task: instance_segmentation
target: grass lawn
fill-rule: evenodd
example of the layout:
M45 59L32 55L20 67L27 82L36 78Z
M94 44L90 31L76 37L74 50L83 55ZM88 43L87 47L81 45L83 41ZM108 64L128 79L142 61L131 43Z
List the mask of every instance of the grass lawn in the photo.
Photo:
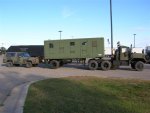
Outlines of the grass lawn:
M40 81L31 85L26 99L24 109L24 113L150 113L150 81L130 80L114 79L91 77L70 77L66 78L57 78Z

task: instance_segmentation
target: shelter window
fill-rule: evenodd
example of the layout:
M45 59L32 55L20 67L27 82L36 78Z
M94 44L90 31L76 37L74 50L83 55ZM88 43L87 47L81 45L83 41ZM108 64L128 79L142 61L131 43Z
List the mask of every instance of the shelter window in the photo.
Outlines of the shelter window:
M70 42L70 46L75 46L75 42Z
M54 46L51 42L49 45L49 48L54 48Z
M82 45L87 45L87 42L82 42Z

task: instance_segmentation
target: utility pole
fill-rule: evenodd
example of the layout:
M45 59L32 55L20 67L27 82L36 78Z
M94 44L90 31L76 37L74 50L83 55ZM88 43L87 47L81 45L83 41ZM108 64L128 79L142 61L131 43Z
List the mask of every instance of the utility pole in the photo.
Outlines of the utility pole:
M113 26L112 13L112 0L110 0L110 18L111 30L111 53L113 56Z

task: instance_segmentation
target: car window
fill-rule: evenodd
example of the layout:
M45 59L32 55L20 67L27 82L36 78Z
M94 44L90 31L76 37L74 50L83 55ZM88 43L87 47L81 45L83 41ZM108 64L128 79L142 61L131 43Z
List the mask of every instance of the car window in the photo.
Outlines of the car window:
M15 55L15 53L6 53L6 57L14 57Z

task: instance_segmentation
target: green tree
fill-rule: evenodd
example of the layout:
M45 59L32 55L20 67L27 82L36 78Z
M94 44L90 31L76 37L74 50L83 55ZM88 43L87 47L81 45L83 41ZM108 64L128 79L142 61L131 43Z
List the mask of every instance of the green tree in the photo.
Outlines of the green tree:
M0 47L0 54L5 54L6 50L6 48L4 47Z

